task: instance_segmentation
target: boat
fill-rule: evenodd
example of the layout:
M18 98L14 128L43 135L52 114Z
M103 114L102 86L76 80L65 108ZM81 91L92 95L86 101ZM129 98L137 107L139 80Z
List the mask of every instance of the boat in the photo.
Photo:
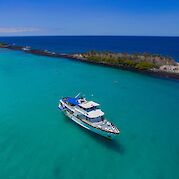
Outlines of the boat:
M30 51L31 49L31 47L30 46L26 46L21 49L24 51Z
M75 96L77 97L65 97L61 99L60 99L58 107L61 111L63 111L65 115L84 128L85 128L93 132L109 139L114 139L112 138L120 133L120 132L118 128L113 124L105 118L104 113L99 107L100 105L97 103L93 101L88 101L83 97L79 97L79 95Z

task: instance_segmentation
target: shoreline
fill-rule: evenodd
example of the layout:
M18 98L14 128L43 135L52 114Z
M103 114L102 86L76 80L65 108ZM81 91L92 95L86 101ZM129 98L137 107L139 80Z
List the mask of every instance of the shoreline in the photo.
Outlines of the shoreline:
M52 52L48 51L49 50L32 49L29 47L19 46L2 43L0 43L0 48L3 48L13 50L23 51L23 52L41 56L44 56L56 58L65 58L73 60L91 64L98 65L115 68L118 69L139 73L156 77L170 79L179 80L179 73L176 72L163 70L157 69L142 70L119 64L118 65L114 64L107 63L100 61L101 62L90 61L89 59L82 57L81 53L73 54L68 54ZM179 66L179 63L178 64Z

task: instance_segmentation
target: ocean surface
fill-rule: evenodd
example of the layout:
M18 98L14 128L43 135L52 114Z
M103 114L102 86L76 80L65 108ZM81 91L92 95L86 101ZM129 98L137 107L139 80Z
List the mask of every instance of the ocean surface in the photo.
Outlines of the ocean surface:
M77 62L62 58L53 58L33 55L18 51L14 51L5 49L0 49L0 164L0 179L90 179L94 178L105 179L179 179L179 82L174 80L161 79L121 70ZM178 57L178 38L161 39L160 43L155 39L156 44L150 40L155 45L150 48L147 41L140 37L141 41L128 43L124 41L124 46L120 45L117 49L117 40L108 39L111 43L105 44L99 38L94 44L94 37L85 43L84 38L91 38L89 37L82 37L83 44L73 39L81 37L66 37L68 41L58 42L55 48L55 41L53 36L48 45L48 36L45 43L45 37L33 37L17 38L13 38L3 38L10 42L23 45L27 39L27 45L50 49L54 51L66 52L83 51L88 50L92 47L100 49L119 50L132 52L140 50L166 54L174 57ZM120 128L121 134L112 141L109 141L82 128L77 125L59 111L57 107L59 98L63 96L74 96L80 92L88 99L94 100L100 103L102 108L106 112L106 117ZM168 41L168 43L161 43L161 41ZM56 37L59 39L65 37ZM81 45L86 43L86 46Z

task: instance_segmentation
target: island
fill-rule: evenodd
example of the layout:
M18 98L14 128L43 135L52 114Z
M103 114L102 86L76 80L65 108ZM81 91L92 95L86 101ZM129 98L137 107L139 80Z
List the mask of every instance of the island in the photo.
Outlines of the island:
M155 54L145 53L137 53L133 54L125 53L121 53L106 51L97 51L93 50L88 52L82 53L69 54L65 54L53 52L51 52L47 50L31 49L31 47L27 46L26 47L22 46L13 45L5 43L0 43L0 48L6 48L14 50L20 50L29 53L37 55L41 55L46 56L60 58L62 57L83 62L100 65L112 67L141 73L149 75L174 79L179 79L179 63L174 60L173 58Z

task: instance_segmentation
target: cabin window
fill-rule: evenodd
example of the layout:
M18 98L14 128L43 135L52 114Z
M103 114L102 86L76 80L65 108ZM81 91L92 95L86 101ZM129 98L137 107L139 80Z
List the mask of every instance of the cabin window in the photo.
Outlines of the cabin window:
M67 111L71 114L75 113L67 108Z
M96 117L98 118L93 118L91 119L93 123L94 122L99 122L104 119L101 117Z
M86 116L82 115L83 114L78 114L77 116L78 118L83 120L86 119L87 120Z
M99 109L99 108L95 106L87 109L85 110L88 112Z

